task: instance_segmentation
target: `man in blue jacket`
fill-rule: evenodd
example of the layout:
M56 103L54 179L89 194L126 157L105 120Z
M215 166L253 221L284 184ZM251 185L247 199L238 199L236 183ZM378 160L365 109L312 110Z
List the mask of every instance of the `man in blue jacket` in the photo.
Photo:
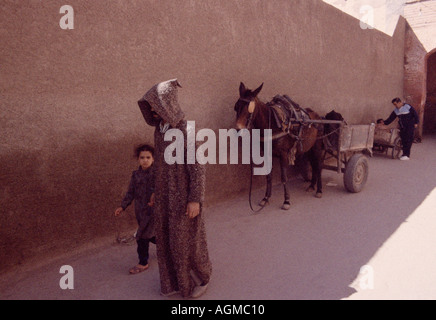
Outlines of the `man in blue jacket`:
M400 158L400 160L409 160L410 156L410 153L414 138L414 132L417 127L419 122L419 118L417 113L415 109L410 105L402 102L400 98L394 98L391 103L394 104L395 108L388 118L382 122L385 125L389 125L398 117L399 121L400 131L400 136L402 141L403 149L403 154Z

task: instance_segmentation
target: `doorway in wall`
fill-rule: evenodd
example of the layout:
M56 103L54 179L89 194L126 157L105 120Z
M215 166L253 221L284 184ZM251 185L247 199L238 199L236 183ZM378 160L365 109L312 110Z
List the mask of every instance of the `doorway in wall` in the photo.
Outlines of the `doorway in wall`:
M423 133L426 134L432 134L436 133L436 49L428 56L426 66L427 70L426 91L426 101L424 110Z

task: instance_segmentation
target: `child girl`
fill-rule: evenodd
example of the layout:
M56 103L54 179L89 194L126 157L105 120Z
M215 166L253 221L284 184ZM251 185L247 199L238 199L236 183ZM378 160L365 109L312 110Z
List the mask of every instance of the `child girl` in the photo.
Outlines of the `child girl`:
M153 167L154 157L154 148L149 145L144 144L137 147L135 151L135 155L139 163L139 168L132 173L131 180L126 194L122 202L120 207L115 210L115 216L119 216L135 199L135 213L138 224L138 229L136 233L137 247L137 251L140 262L129 270L129 274L136 274L145 271L149 267L148 263L149 253L149 242L155 243L155 230L153 213L154 191L154 171Z

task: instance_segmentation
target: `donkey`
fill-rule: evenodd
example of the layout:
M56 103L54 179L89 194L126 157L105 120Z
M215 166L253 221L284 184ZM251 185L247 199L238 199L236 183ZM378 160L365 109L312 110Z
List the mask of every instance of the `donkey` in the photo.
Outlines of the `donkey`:
M291 150L295 152L294 156L306 155L312 168L312 179L307 191L314 191L316 185L316 192L315 197L322 198L322 185L321 176L323 149L322 140L317 139L318 133L323 131L318 126L311 124L302 124L292 128L290 134L283 134L283 130L277 126L276 122L271 120L271 111L269 106L261 101L257 96L262 89L263 83L253 91L247 88L241 81L239 89L239 98L234 107L236 114L236 129L261 129L261 134L266 129L272 129L272 146L273 156L280 158L281 175L281 179L284 189L284 202L281 208L284 210L290 210L290 198L287 183L288 178L287 173L287 168L289 164L289 158ZM272 190L272 170L267 176L267 186L265 196L259 204L262 207L267 205L271 196ZM321 119L317 113L310 109L306 109L310 119Z

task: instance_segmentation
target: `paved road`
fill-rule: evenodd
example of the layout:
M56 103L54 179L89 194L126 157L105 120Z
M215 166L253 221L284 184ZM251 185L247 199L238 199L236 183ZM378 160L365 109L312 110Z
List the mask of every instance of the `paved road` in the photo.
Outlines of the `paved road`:
M370 159L370 177L362 193L352 194L345 191L340 174L324 170L324 195L321 200L304 191L306 183L298 179L289 182L292 192L292 208L288 211L281 211L282 191L279 185L274 186L273 203L259 214L250 213L246 194L207 209L206 222L210 254L213 264L213 277L207 292L201 299L266 299L290 300L294 299L436 299L436 200L436 137L426 137L422 144L413 144L411 161L393 160L382 155L376 155ZM166 299L159 295L159 278L154 245L151 249L150 270L134 276L127 274L128 268L136 263L136 247L116 244L109 238L101 247L54 260L33 270L22 267L0 278L0 299L145 299L149 300ZM71 265L74 271L74 290L62 290L58 284L62 276L59 272L61 265ZM254 198L260 199L263 192L255 191ZM180 299L179 295L169 299Z

